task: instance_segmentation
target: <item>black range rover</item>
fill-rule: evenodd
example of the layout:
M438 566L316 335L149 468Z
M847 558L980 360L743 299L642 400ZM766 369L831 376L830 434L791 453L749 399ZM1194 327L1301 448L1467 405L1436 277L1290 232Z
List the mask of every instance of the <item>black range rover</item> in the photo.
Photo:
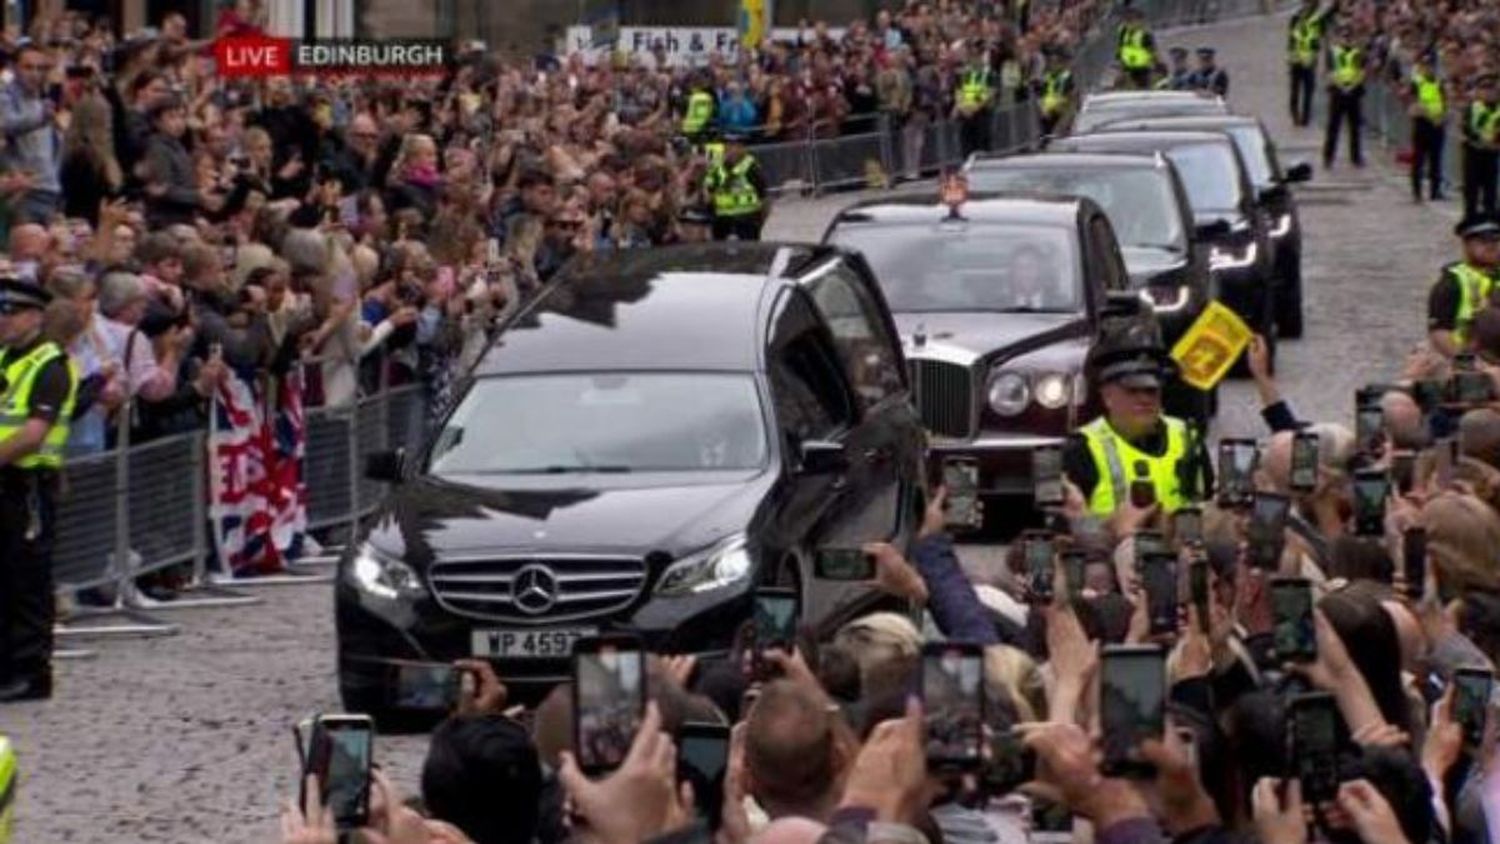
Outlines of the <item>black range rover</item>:
M922 432L910 400L901 348L881 295L861 257L836 247L742 244L625 252L571 265L505 327L465 383L455 408L419 454L377 456L370 473L395 482L385 506L340 562L336 593L340 686L349 709L380 713L393 709L393 661L443 663L469 655L492 659L515 695L534 699L567 675L572 642L583 635L637 632L656 650L710 654L727 650L759 584L800 589L803 619L824 632L882 602L867 586L813 581L811 549L886 540L904 544L916 528L922 505Z

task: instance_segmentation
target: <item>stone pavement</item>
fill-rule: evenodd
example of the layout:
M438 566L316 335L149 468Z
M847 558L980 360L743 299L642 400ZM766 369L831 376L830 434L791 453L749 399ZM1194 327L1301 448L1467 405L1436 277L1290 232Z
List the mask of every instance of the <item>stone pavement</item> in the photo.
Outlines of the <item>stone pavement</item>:
M263 590L265 604L243 609L178 611L172 618L184 624L182 635L161 639L100 642L98 659L60 665L57 698L49 703L0 706L0 730L17 738L22 767L16 844L60 844L64 842L200 842L260 844L277 840L276 806L296 791L291 723L314 711L336 711L331 594L326 585ZM1371 148L1369 169L1318 172L1314 186L1300 192L1305 230L1307 339L1282 346L1282 386L1299 413L1308 418L1349 420L1355 387L1391 375L1405 351L1422 338L1425 290L1453 251L1453 209L1411 205L1389 151ZM1287 160L1316 158L1320 132L1291 129L1286 112L1282 54L1284 20L1254 19L1169 35L1165 44L1215 44L1234 79L1231 98L1237 110L1264 117ZM782 202L773 214L768 236L816 241L831 215L855 195ZM416 792L425 740L419 737L381 738L376 758L405 789ZM1228 386L1218 431L1227 435L1261 434L1254 394L1244 383ZM993 562L993 549L971 548L964 553L975 563Z

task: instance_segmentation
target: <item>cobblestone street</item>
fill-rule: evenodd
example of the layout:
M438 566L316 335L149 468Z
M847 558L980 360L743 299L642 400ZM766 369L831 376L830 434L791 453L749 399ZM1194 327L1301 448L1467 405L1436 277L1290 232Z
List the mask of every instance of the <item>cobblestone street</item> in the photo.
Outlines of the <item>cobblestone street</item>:
M0 730L17 739L22 771L15 840L19 844L138 842L261 844L277 840L276 806L296 790L291 724L303 715L340 708L334 678L333 600L327 585L261 588L262 605L238 609L167 611L183 628L179 636L97 642L97 658L60 663L56 697L48 703L0 706ZM1232 76L1231 100L1237 111L1262 116L1279 144L1283 166L1302 159L1318 164L1313 183L1298 191L1304 228L1306 339L1281 346L1282 389L1300 417L1349 421L1354 390L1364 382L1387 379L1423 333L1426 292L1440 265L1454 256L1457 204L1413 205L1391 150L1372 144L1363 171L1344 164L1327 173L1318 162L1322 129L1293 129L1287 113L1283 57L1285 19L1255 18L1166 34L1161 47L1213 45ZM857 196L844 194L778 204L766 237L807 241L818 239L832 214ZM1246 382L1231 382L1222 393L1218 435L1255 437L1264 433L1254 392ZM375 758L408 793L416 793L426 738L422 736L381 738ZM970 561L982 565L994 558L994 550L969 546Z

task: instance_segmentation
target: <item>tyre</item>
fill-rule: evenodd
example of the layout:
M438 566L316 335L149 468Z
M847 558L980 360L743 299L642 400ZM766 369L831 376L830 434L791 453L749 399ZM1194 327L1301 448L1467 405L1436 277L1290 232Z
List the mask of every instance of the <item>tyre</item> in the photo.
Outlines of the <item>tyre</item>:
M1294 255L1290 260L1286 260L1281 275L1282 282L1277 292L1275 313L1276 335L1283 339L1298 339L1303 336L1304 330L1301 269L1300 255Z

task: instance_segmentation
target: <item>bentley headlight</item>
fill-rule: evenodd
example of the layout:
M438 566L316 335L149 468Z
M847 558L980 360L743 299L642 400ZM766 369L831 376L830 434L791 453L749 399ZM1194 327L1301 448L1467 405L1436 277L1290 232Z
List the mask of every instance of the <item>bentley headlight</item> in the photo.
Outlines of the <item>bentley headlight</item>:
M658 595L677 596L701 593L733 585L746 579L750 574L752 563L745 536L738 535L704 552L674 563L665 570L655 590Z
M1015 416L1024 412L1030 400L1030 389L1024 376L1014 372L1000 372L991 378L987 392L988 405L999 416Z
M1284 237L1292 231L1293 217L1291 213L1284 213L1276 218L1274 225L1270 233L1271 237L1279 239Z
M1034 388L1035 401L1044 408L1051 410L1056 410L1067 405L1071 397L1071 386L1067 377L1059 373L1047 373L1036 377Z
M1258 243L1252 240L1245 244L1237 250L1218 246L1213 247L1210 257L1210 266L1212 270L1241 269L1253 265L1256 261L1258 254Z
M347 576L351 582L363 592L374 597L392 601L417 599L425 595L425 589L415 571L404 562L367 544L361 546L348 570Z

